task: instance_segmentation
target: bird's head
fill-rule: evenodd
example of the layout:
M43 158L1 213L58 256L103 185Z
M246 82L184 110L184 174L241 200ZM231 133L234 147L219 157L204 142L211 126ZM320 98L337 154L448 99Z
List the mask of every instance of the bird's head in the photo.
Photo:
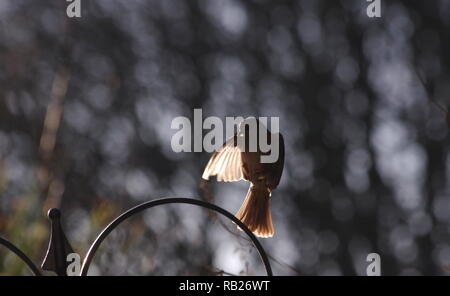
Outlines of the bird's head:
M256 118L252 116L253 117L248 117L241 121L239 125L239 131L238 136L242 137L246 137L247 136L251 133L253 132L257 133L258 129L259 122Z
M251 116L246 118L240 122L238 136L246 137L252 133L255 133L255 135L258 135L260 131L259 130L260 124L262 128L268 132L267 127L262 123L255 117Z

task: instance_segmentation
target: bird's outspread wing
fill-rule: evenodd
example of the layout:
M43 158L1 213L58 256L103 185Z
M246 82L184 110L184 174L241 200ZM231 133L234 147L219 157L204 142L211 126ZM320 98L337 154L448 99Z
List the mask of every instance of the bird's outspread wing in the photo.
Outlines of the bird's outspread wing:
M242 165L241 152L237 144L237 136L233 136L235 137L229 139L221 148L219 151L214 152L209 161L203 173L202 178L208 181L211 176L217 176L217 181L222 181L229 182L243 180Z

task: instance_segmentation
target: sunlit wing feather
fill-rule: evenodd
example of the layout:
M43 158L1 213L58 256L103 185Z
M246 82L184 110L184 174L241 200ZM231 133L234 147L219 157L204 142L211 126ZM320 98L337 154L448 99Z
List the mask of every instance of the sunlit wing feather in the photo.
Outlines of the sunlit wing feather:
M209 161L203 173L202 178L208 181L211 176L217 176L217 181L222 181L227 182L238 181L243 179L242 167L241 152L236 143L236 136L227 141L222 147L220 151L214 152Z

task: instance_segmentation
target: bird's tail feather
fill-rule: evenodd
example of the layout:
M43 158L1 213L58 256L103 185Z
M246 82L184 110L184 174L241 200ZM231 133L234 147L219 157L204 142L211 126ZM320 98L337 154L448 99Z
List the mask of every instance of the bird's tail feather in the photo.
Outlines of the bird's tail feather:
M274 232L270 207L270 193L266 187L260 186L255 186L251 185L249 189L245 199L241 207L237 213L236 212L236 217L244 223L256 236L265 238L273 236Z

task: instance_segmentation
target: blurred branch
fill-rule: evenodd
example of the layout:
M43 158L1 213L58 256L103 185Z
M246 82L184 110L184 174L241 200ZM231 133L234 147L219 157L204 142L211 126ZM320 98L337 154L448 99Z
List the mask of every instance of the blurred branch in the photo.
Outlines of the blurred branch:
M450 119L448 109L444 106L432 98L430 94L429 93L429 88L424 78L417 69L417 67L412 66L413 72L415 73L423 87L425 91L428 101L440 110L443 114L447 122L450 124Z
M67 91L70 75L66 66L61 66L55 76L52 87L49 105L48 105L44 121L43 131L40 139L39 152L42 162L38 170L38 179L42 198L44 198L44 209L58 206L61 197L64 191L64 184L55 175L51 168L54 160L54 155L56 144L58 131L60 126L63 112L64 101Z
M302 274L299 269L298 269L291 265L280 260L276 258L266 251L268 257L274 262L280 266L284 268L290 269L291 271L295 272L296 275L302 275Z
M67 69L62 66L56 74L55 78L53 82L50 101L46 114L44 121L44 126L42 136L41 136L39 149L41 156L44 161L49 161L55 148L56 141L56 137L61 120L63 109L63 103L65 95L66 95L69 78L69 74Z

